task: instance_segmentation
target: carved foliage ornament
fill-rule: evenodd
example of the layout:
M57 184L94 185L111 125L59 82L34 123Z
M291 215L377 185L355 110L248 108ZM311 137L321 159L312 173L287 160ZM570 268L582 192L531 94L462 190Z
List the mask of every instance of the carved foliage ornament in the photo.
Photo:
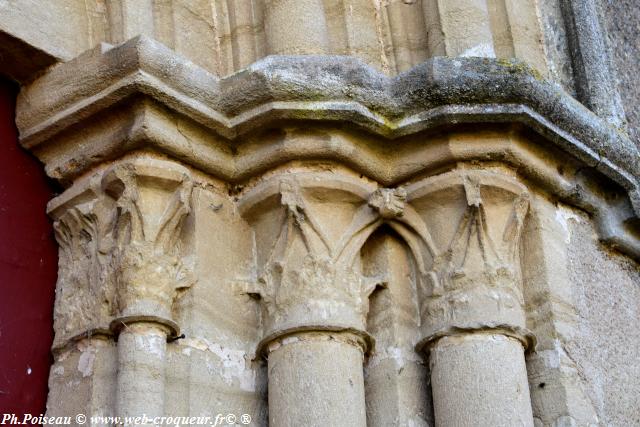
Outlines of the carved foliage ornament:
M112 311L114 296L113 279L107 266L113 248L112 231L115 220L115 210L112 203L100 192L99 183L94 179L87 183L85 188L68 198L55 199L50 206L50 213L54 218L54 230L56 239L59 245L59 263L54 321L55 337L54 347L58 346L70 338L81 335L87 331L101 332L107 331Z
M429 336L451 328L469 328L506 326L514 330L525 327L518 250L518 244L528 207L528 197L525 187L503 173L463 169L433 177L397 189L381 189L331 174L299 174L262 183L245 195L241 201L241 212L255 227L258 246L258 275L247 291L259 294L263 300L266 336L282 330L323 325L345 326L363 331L368 307L367 297L382 279L363 277L357 255L369 235L383 223L387 223L403 237L414 253L420 278L420 296L424 335ZM278 221L279 233L271 240L268 230L275 222L264 222L266 216ZM308 201L319 198L324 210ZM352 196L347 204L345 193ZM341 220L346 215L350 221Z
M426 339L453 329L504 328L515 331L517 335L526 335L519 255L519 245L522 229L529 205L528 193L523 185L503 173L465 169L436 176L411 185L407 189L408 197L418 216L412 226L414 233L404 233L416 253L421 279L420 283L421 315L423 322L423 333Z
M276 334L287 330L320 327L324 328L364 330L368 306L368 296L382 280L378 278L368 278L362 274L358 254L363 243L380 222L380 215L367 204L368 196L376 189L351 179L329 175L302 173L268 181L251 190L241 201L241 212L254 226L257 241L269 239L268 225L277 226L279 231L273 240L260 245L256 277L246 290L260 295L263 302L265 335ZM267 226L259 226L266 216L273 219Z
M170 320L172 305L178 289L191 286L194 282L192 257L184 256L181 237L184 221L190 210L192 183L187 170L173 163L147 159L143 162L118 164L106 172L102 182L105 192L115 200L118 212L114 238L116 243L111 266L116 275L117 303L120 317L153 316Z
M109 333L114 317L147 316L163 319L177 332L177 327L171 320L171 309L178 289L190 286L194 282L192 257L186 256L181 244L184 219L189 213L192 184L186 169L174 163L150 159L139 159L133 161L118 163L87 181L81 182L50 203L50 214L55 218L54 229L60 249L55 316L55 347L63 345L68 339L88 334Z

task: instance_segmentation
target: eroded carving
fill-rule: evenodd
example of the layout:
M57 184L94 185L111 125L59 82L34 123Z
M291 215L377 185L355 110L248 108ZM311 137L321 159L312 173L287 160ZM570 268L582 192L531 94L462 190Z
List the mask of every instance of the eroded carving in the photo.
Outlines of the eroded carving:
M370 197L368 202L370 206L377 210L384 219L392 219L397 217L401 217L404 213L405 204L407 195L405 189L401 187L397 188L391 189L384 188L376 190Z
M452 329L505 328L517 335L524 334L525 323L519 255L519 244L523 223L528 210L528 194L525 187L509 176L496 172L472 170L459 170L432 177L407 187L408 198L416 214L404 219L403 233L417 254L420 276L422 331L427 340Z
M55 347L59 347L72 338L97 333L108 333L114 318L147 317L162 319L176 333L178 328L171 319L171 309L178 289L189 287L195 280L193 274L193 259L184 252L181 235L185 218L190 211L191 183L187 170L173 163L150 159L139 159L134 161L119 163L75 186L50 203L49 212L55 218L54 226L56 238L60 246L60 255L55 312Z
M64 344L68 339L89 333L100 333L107 331L113 308L114 288L111 274L107 267L113 248L113 229L115 214L112 204L100 190L98 182L94 179L82 184L79 189L50 202L50 214L55 218L54 225L55 236L60 248L58 276L56 287L56 302L54 312L54 328L56 332L54 348Z
M351 181L309 174L274 180L252 190L241 202L242 213L255 227L258 255L257 278L246 290L261 295L264 309L264 335L268 336L290 330L311 328L364 330L368 306L368 296L382 279L365 277L362 273L358 255L360 248L368 236L380 223L380 215L366 203L373 188ZM269 235L270 225L279 229L277 233Z
M194 282L193 261L183 250L181 235L185 218L189 214L192 185L187 170L173 163L147 159L143 161L119 164L106 172L102 182L105 192L114 199L118 212L115 230L115 247L111 265L115 277L117 310L119 318L142 317L155 317L166 320L175 329L171 319L171 311L178 289L190 287Z

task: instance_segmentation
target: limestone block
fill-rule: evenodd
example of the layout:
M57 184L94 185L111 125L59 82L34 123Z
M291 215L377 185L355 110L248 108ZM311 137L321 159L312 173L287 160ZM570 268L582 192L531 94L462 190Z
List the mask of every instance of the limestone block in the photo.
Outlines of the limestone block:
M117 369L117 350L112 340L98 336L75 341L64 349L55 350L54 361L49 374L49 394L47 406L47 415L57 417L69 417L73 420L73 415L81 413L89 416L111 416L114 412L116 404L117 388L115 373ZM100 423L86 423L92 427L97 427Z

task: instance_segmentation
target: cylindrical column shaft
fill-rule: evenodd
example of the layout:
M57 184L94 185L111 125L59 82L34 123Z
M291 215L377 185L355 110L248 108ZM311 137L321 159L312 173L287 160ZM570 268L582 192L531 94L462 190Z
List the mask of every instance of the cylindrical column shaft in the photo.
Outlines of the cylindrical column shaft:
M265 32L267 43L268 54L323 54L328 53L329 43L324 7L322 0L266 0L265 5Z
M275 341L268 346L268 377L269 426L274 427L320 427L333 426L366 427L366 416L363 371L363 349L360 338L351 334L338 334L322 332L314 332L291 335Z
M523 344L518 340L504 335L478 332L469 334L443 337L433 344L430 351L430 360L435 420L438 427L454 426L459 427L498 427L533 426L533 420L525 362Z
M125 326L119 334L118 345L117 412L120 417L137 417L145 415L151 418L164 415L165 361L166 351L167 329L159 324L149 323L133 323Z

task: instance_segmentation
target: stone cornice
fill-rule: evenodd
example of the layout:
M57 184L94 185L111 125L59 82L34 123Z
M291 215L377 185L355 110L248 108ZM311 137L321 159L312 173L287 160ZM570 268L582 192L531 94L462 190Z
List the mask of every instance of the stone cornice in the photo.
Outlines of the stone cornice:
M627 192L629 202L618 203L614 216L610 205L580 182L554 176L555 187L551 192L594 213L599 220L602 237L625 251L640 255L638 242L624 230L640 211L637 175L640 176L640 159L637 148L623 133L609 125L555 85L544 80L522 63L478 58L433 58L396 77L387 77L355 58L335 56L271 56L233 75L221 79L187 61L159 43L141 36L116 47L104 45L56 67L21 91L17 112L22 144L43 159L51 176L67 181L96 164L141 146L162 152L229 181L239 181L279 163L295 159L316 158L339 160L388 185L419 171L408 171L406 155L394 154L382 159L368 146L350 143L343 147L291 146L285 150L264 146L249 152L233 149L228 142L284 121L348 124L388 140L447 125L463 123L521 123L543 136L585 169L610 179ZM205 128L211 139L180 141L184 136L165 120L167 108ZM96 136L84 127L97 123L103 115L121 112L117 134ZM528 164L517 144L491 156ZM76 135L90 154L78 154L77 142L65 143ZM423 170L433 159L424 159ZM211 142L216 136L223 141ZM141 102L123 103L135 99Z

